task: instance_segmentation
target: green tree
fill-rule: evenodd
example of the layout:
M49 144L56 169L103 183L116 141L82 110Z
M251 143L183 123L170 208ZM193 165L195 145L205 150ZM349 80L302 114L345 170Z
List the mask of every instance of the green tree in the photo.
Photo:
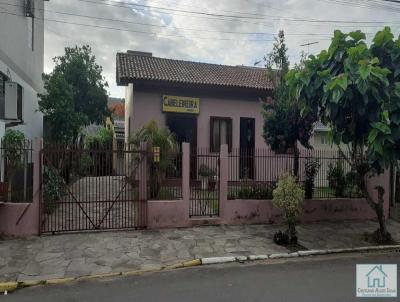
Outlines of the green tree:
M310 114L302 117L299 103L294 99L290 97L285 79L287 72L288 74L290 63L287 54L288 49L285 43L284 31L280 31L272 50L265 58L268 78L274 83L274 91L273 98L268 98L263 105L263 114L264 118L263 135L265 141L275 152L282 153L286 153L291 150L294 154L294 174L298 177L299 163L299 154L297 141L307 148L311 148L309 142L312 132L312 126L315 121L315 115ZM299 68L300 64L295 67Z
M66 143L74 143L77 138L82 127L91 123L95 123L99 124L103 122L105 117L109 115L107 104L108 97L106 89L109 86L102 75L102 67L98 65L90 47L86 46L78 47L73 48L67 47L63 56L56 57L53 59L55 66L51 73L43 75L45 94L39 94L39 110L43 113L50 130L50 138L55 141Z
M379 228L376 233L378 240L382 242L390 240L390 235L386 228L383 197L384 191L382 187L376 187L379 196L376 201L367 189L367 182L368 176L381 173L392 165L397 164L400 154L400 39L395 40L390 28L386 28L382 31L378 32L369 47L366 42L366 35L360 31L345 34L340 31L335 31L330 47L316 56L310 56L301 70L290 71L287 76L287 80L292 97L302 104L302 113L317 112L323 122L331 128L331 134L334 142L338 145L343 157L350 165L355 176L357 185L364 195L368 203L376 213L379 221ZM341 147L341 143L345 144L349 150L345 153Z

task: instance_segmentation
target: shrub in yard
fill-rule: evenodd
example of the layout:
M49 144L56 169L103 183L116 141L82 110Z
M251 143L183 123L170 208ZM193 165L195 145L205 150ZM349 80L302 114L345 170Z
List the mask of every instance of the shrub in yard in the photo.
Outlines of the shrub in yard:
M345 172L344 171L343 166L341 161L339 161L334 165L331 163L329 163L327 175L328 183L329 183L329 187L334 190L335 197L344 197L344 192L346 184Z
M319 161L313 158L308 158L305 164L305 180L304 184L305 196L306 199L310 199L313 197L314 189L314 183L315 177L319 170L320 166L320 165Z
M346 182L345 188L343 193L344 197L353 198L360 198L364 196L364 195L358 186L355 182L356 176L357 178L357 173L352 171L350 172L348 172L345 177L345 184Z
M275 184L272 184L266 187L255 187L247 186L243 187L239 190L237 194L239 199L244 199L265 200L271 200L273 197L273 191L275 187Z
M12 193L13 181L16 174L20 169L24 168L26 157L25 159L26 153L25 147L26 147L25 141L26 142L25 136L22 132L17 130L7 129L4 136L2 141L3 147L3 157L6 169L7 174L8 186L8 193L7 200L11 202L12 200Z
M289 174L283 174L279 179L276 189L273 192L273 204L283 212L285 218L288 225L287 233L289 238L289 244L296 244L297 242L296 232L295 225L298 217L302 211L302 203L304 199L304 191L301 185L297 182L296 178Z
M45 165L43 173L43 190L44 208L44 212L49 214L52 213L56 206L56 203L61 197L64 193L63 186L63 182L61 178L51 169L46 166Z

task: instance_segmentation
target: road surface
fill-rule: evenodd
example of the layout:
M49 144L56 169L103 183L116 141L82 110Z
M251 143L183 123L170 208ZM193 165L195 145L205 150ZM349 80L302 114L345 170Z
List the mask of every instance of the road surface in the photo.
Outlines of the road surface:
M245 301L270 301L274 302L287 301L321 302L372 301L400 301L400 298L379 300L355 298L355 265L363 263L385 263L400 264L400 253L380 253L373 254L326 256L268 263L236 264L216 266L206 266L130 277L74 283L68 285L39 287L20 290L7 296L0 296L0 301L80 302L89 301L101 302L120 301L160 302L185 301L230 301L234 302Z

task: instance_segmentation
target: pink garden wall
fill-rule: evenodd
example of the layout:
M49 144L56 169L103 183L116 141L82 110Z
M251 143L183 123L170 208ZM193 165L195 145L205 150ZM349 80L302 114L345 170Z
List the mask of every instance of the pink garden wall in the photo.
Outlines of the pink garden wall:
M33 142L33 197L31 203L0 203L0 235L13 236L18 236L39 235L39 224L40 216L39 218L40 198L40 151L42 147L42 141L38 139Z
M232 200L227 200L228 192L228 175L227 171L228 163L228 155L227 145L221 147L220 164L220 213L219 217L209 219L205 218L189 219L188 215L189 203L189 199L187 193L183 195L183 199L174 201L148 201L148 228L189 227L195 225L199 225L210 224L214 225L219 224L238 225L245 224L270 224L282 222L282 213L274 207L271 200L244 200L240 199ZM375 219L376 215L367 203L365 199L334 198L332 199L317 199L305 200L303 204L303 213L299 219L301 223L306 223L320 221L358 220ZM368 180L368 188L372 195L377 198L375 187L379 185L385 189L384 200L385 214L388 215L389 211L389 173L388 171L378 177L373 177ZM190 166L187 164L183 166L184 171L184 175L189 175ZM187 192L189 183L187 179L183 185L183 190ZM189 148L187 143L184 152L184 156L188 157Z

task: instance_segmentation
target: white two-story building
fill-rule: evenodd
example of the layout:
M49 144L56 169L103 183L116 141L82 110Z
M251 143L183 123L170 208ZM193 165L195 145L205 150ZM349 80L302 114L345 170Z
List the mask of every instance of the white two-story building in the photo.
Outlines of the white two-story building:
M24 132L28 139L33 139L37 137L42 137L43 129L43 119L42 115L38 110L38 99L37 94L43 90L42 77L44 61L44 22L43 18L44 14L44 0L14 0L0 3L0 138L4 135L5 130L8 128L16 129Z

